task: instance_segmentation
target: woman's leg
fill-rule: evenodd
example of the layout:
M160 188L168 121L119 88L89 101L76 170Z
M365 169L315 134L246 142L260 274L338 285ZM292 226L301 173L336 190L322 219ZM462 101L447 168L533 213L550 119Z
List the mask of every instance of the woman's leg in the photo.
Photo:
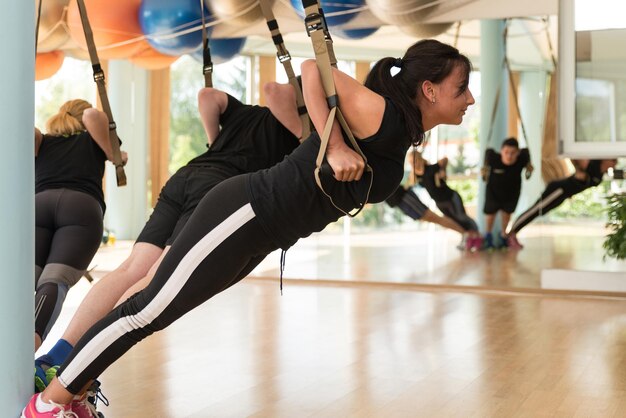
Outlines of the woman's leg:
M94 284L83 300L62 337L52 348L49 352L36 360L36 366L44 367L62 364L70 353L72 347L89 328L113 309L117 302L127 289L146 276L154 264L161 257L167 241L179 226L180 219L184 209L188 176L193 171L187 168L181 168L166 183L162 189L154 209L148 221L139 235L129 257L117 268L103 277Z
M42 273L49 255L55 230L54 214L58 195L55 191L51 190L36 194L35 199L36 226L35 231L35 289ZM42 343L42 337L35 331L35 349L38 349ZM37 303L35 306L35 315L37 315Z
M59 379L53 381L43 394L43 399L65 404L70 400L73 393L77 393L136 343L155 332L164 328L192 309L241 279L241 271L251 270L251 262L258 263L276 247L267 236L257 220L245 193L247 176L238 176L222 183L206 195L169 251L148 287L136 294L91 328L79 342L58 375Z
M528 209L517 218L512 225L510 234L516 235L520 230L533 221L536 217L541 216L547 213L551 210L557 207L573 194L565 192L569 189L568 184L577 180L572 176L565 179L550 182L538 200Z
M47 260L37 283L36 294L35 331L43 340L57 318L68 290L81 278L98 248L102 237L102 210L95 198L84 193L60 188L55 211L55 230Z
M457 223L452 219L446 216L440 216L436 214L430 210L427 210L424 214L421 220L437 224L441 226L446 228L451 229L461 234L465 234L465 230Z
M478 227L475 221L467 214L461 197L458 192L453 190L452 198L446 202L437 202L437 205L444 215L449 217L464 228L465 231L472 232L478 231Z
M94 284L83 300L64 333L62 338L74 346L82 335L94 324L114 308L116 302L125 291L147 274L152 264L157 260L163 252L161 248L152 244L142 242L134 245L130 256L117 268L103 277Z

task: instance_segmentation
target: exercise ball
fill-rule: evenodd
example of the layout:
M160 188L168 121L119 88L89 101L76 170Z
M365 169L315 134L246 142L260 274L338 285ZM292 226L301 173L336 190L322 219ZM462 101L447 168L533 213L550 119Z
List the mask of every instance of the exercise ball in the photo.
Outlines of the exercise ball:
M251 25L257 22L259 20L264 18L258 0L209 0L208 3L216 19L223 20L226 24L235 26L244 27ZM274 0L269 0L270 7L273 6Z
M415 24L404 26L400 26L399 29L403 32L409 35L424 39L425 38L431 38L439 35L443 33L453 25L453 23L415 23Z
M35 68L35 80L38 81L46 79L51 77L58 72L62 65L65 57L63 51L58 50L56 51L47 52L43 53L39 53L36 55Z
M365 0L371 12L382 21L395 26L409 26L422 21L439 7L439 3L433 5L431 0Z
M142 36L141 28L138 21L138 13L141 0L110 0L106 1L96 0L85 0L85 5L93 34L98 53L99 59L117 59L130 57L137 52L140 47L138 38ZM80 47L86 50L87 46L77 2L72 1L68 7L67 18L71 37ZM111 46L120 43L124 43L123 45L112 47Z
M320 5L326 17L327 23L330 26L340 26L352 20L359 13L353 12L349 12L364 6L364 0L321 0ZM292 6L296 12L300 17L304 18L304 9L301 0L290 0ZM333 16L336 12L338 15Z
M199 0L143 0L139 12L139 21L143 32L148 38L150 45L159 52L167 55L178 56L191 52L200 47L202 43L202 12ZM212 17L205 6L205 19L208 23ZM213 28L207 26L207 37ZM177 34L188 30L193 30L189 33Z
M332 34L344 39L352 39L356 40L363 39L371 35L376 32L380 28L365 28L361 29L333 29Z
M89 56L88 51L85 50L77 47L71 47L69 48L65 47L64 46L63 51L64 52L66 57L74 58L79 60L90 61L90 57Z
M42 3L42 7L39 26L37 52L50 52L58 49L69 40L70 36L65 27L67 23L65 9L69 3L69 0L47 0Z
M135 55L129 58L129 61L135 65L148 70L159 70L167 68L176 61L180 57L163 54L152 48L147 41L142 41L142 49Z
M209 44L211 55L211 59L214 65L224 63L230 60L239 54L245 43L246 38L226 38L222 39L210 39ZM199 48L190 55L199 62L203 64L203 49Z

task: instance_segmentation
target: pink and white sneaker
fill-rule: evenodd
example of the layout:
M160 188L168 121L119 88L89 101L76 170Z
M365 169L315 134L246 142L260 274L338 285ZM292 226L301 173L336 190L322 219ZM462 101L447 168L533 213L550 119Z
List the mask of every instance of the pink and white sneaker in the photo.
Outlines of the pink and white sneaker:
M482 246L482 238L479 236L476 237L468 238L466 250L471 252L475 252L480 250Z
M46 412L39 412L36 407L36 403L37 399L40 394L34 394L31 399L27 405L22 412L21 418L79 418L76 413L72 412L70 405L62 405L51 402L49 403L54 407L52 411Z
M524 248L522 244L518 241L515 235L510 235L507 239L507 247L511 249L518 250L520 250Z
M97 411L95 405L88 400L88 395L87 393L79 397L75 397L71 404L71 409L74 414L79 418L98 418L99 416Z

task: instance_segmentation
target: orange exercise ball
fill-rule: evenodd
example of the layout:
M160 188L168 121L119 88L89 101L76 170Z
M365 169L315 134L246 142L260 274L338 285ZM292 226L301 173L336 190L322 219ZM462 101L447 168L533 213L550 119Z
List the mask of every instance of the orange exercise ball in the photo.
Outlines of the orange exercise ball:
M127 58L137 53L141 48L141 43L137 41L114 47L108 46L127 41L131 41L143 35L138 18L138 14L141 0L85 0L85 5L100 59L116 59ZM77 2L71 2L68 9L67 21L71 36L83 49L87 48Z
M65 55L64 55L63 51L57 50L52 52L39 53L36 55L35 70L35 80L38 81L46 79L52 77L61 67L63 63Z
M50 52L58 49L67 42L70 36L66 29L66 9L70 0L47 0L42 3L41 15L39 25L37 50L40 52Z
M136 54L129 58L129 61L135 65L148 70L158 70L167 68L180 57L163 54L152 48L147 41L141 41L142 49Z

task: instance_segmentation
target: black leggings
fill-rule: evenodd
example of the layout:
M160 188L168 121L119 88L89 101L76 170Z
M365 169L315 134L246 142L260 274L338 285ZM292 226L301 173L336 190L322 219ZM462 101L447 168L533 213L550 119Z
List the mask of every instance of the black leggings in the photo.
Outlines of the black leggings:
M528 209L517 218L511 228L511 232L517 233L537 217L545 214L562 204L568 198L588 188L584 182L575 178L573 175L567 178L550 182L538 200Z
M43 339L57 319L67 292L82 276L89 265L101 242L103 229L103 211L97 200L88 194L68 189L51 189L35 194L36 218L35 255L36 273L35 282L36 288L35 331Z
M444 215L452 219L460 225L464 229L467 231L477 231L478 227L475 221L466 213L461 196L457 191L453 190L453 194L451 200L436 202L436 204L439 209Z
M197 306L241 280L271 252L278 248L263 230L253 211L246 193L247 174L224 181L209 192L202 200L165 257L148 287L134 295L93 326L79 341L59 373L59 380L71 393L77 393L92 379L98 376L111 364L138 342L155 332L163 329Z
M403 195L401 201L397 205L399 209L408 216L414 220L418 220L422 218L426 213L429 209L418 197L413 190L409 188Z

